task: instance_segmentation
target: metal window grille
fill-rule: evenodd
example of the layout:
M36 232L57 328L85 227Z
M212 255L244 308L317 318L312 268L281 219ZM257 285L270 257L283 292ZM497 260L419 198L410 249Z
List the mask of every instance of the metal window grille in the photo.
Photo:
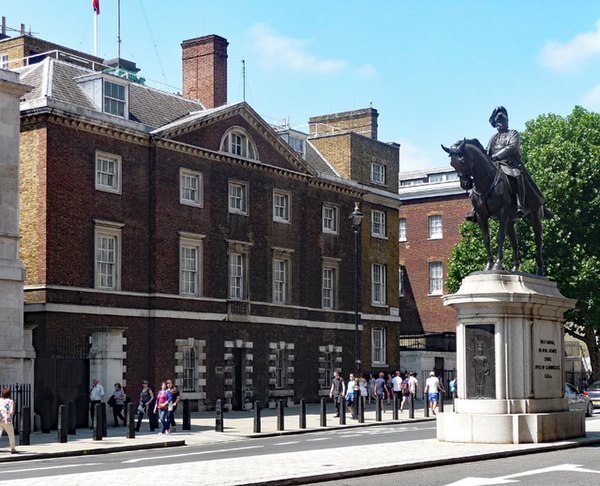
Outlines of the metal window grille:
M196 391L197 379L197 368L198 370L196 352L194 347L184 349L183 364L183 391L191 392Z

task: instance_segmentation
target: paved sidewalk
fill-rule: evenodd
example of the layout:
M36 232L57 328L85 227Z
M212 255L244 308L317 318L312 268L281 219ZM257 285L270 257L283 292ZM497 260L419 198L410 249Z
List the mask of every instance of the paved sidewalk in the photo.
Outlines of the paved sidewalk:
M587 436L581 439L539 444L465 444L440 442L435 439L421 440L400 440L394 443L339 448L334 446L297 453L287 452L283 444L293 441L293 434L313 432L342 427L347 435L375 432L377 426L428 420L435 426L435 417L424 418L422 409L416 411L415 420L408 419L408 413L399 414L399 421L392 421L392 413L386 412L382 422L376 422L372 407L367 411L363 425L347 417L347 425L341 427L332 412L328 414L328 428L320 427L319 405L308 405L307 410L307 430L299 429L299 407L285 408L285 431L278 431L275 410L263 410L262 434L253 434L253 412L230 412L224 414L224 433L215 432L215 413L193 413L191 430L163 436L143 430L135 439L124 439L124 428L109 427L109 436L101 441L92 441L90 430L78 430L76 436L70 436L67 444L56 443L57 434L32 434L32 446L17 446L22 453L14 456L0 451L0 462L72 455L94 454L136 449L208 444L236 441L244 441L244 446L252 445L254 437L284 435L281 453L272 455L258 455L233 459L221 459L217 456L212 460L189 464L188 468L146 465L144 470L149 474L168 473L170 478L184 480L193 468L201 468L202 474L194 476L196 484L214 485L267 484L305 484L310 481L355 477L367 474L402 471L436 465L452 464L569 448L600 443L600 419L586 419ZM81 484L94 484L92 476L77 477ZM7 451L7 439L3 437L0 450ZM109 481L112 473L107 472L103 479ZM181 448L180 456L187 455L185 448ZM118 481L118 472L113 479ZM148 430L145 422L143 429Z

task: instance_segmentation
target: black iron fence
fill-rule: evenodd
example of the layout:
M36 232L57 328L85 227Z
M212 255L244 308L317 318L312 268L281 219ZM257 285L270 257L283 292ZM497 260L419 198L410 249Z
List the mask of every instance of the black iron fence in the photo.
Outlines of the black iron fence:
M15 434L19 435L19 426L23 407L28 407L31 409L32 398L31 394L32 384L21 384L17 383L15 384L0 384L0 389L7 388L11 390L11 398L14 402L14 407L15 413L13 419Z

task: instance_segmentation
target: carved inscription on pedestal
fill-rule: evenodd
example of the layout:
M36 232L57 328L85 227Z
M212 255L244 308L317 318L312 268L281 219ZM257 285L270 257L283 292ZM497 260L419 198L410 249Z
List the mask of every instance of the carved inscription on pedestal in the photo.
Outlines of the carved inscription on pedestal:
M532 338L532 352L533 382L535 397L540 398L561 397L562 375L562 364L561 350L563 349L562 342L562 334L559 327L555 324L550 324L544 325L541 324L534 326Z

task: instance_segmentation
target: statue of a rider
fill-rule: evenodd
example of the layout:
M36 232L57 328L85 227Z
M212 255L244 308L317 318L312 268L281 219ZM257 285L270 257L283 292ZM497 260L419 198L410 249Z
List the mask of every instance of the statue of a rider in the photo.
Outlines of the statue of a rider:
M521 157L520 136L517 130L509 129L507 109L500 105L494 109L488 121L498 131L490 140L487 147L487 153L493 161L497 161L502 169L509 177L516 196L516 214L519 218L524 216L529 211L535 210L542 206L544 202L541 192L523 165ZM465 218L469 221L476 222L476 216L472 209Z

